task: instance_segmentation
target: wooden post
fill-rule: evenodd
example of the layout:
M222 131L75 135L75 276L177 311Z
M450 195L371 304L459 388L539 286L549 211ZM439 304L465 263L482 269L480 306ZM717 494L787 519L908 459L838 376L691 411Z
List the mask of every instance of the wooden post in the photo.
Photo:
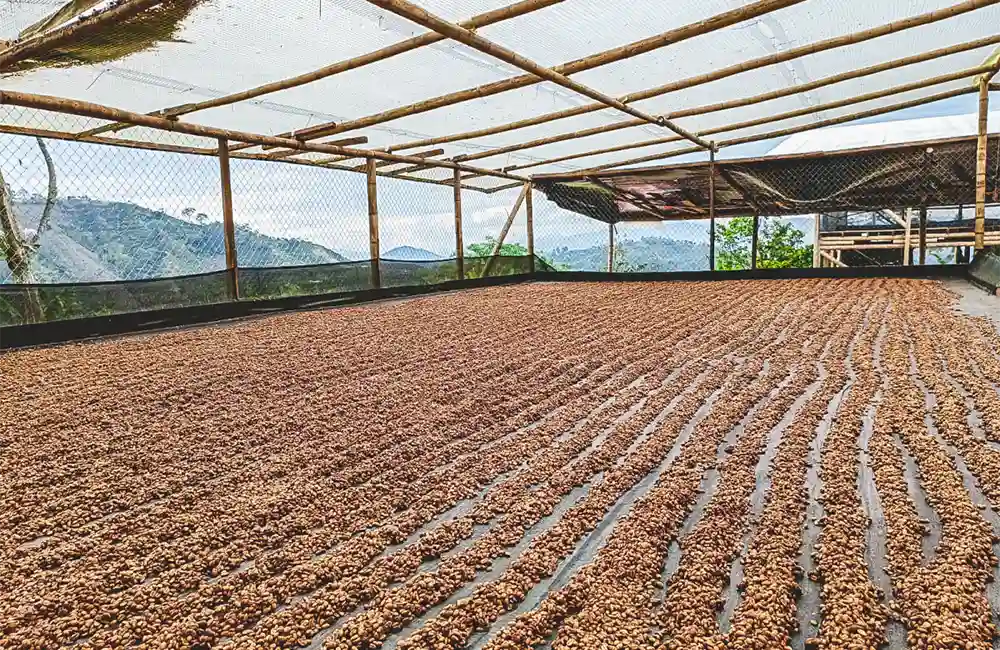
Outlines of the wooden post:
M926 206L922 206L920 210L919 221L919 265L926 265L927 237L927 221L928 211Z
M813 268L820 268L822 265L822 259L820 255L821 231L821 214L816 214L814 218L814 224L815 228L814 237L813 264Z
M371 286L376 289L381 288L380 259L379 222L378 216L376 174L376 162L374 158L369 157L366 164L367 182L368 215L369 219Z
M715 233L716 229L715 216L716 211L715 204L715 156L716 150L714 141L710 150L709 190L709 217L710 221L709 234L709 263L710 271L715 271Z
M988 140L987 136L989 97L989 75L983 75L979 81L979 109L978 132L976 178L976 205L975 228L975 250L982 250L985 246L985 212L986 190L987 156L987 148Z
M912 215L910 209L904 209L905 220L904 237L905 237L904 244L903 261L902 259L903 266L909 266L912 262L912 254L911 250L912 244Z
M527 247L529 258L529 272L533 274L535 271L535 255L534 240L533 217L533 204L532 197L533 187L530 181L527 185L527 191L525 201L526 213Z
M464 257L464 250L462 216L461 187L460 170L454 169L454 206L455 222L456 244L456 253L457 275L459 280L465 280Z
M759 235L759 215L754 213L753 220L753 227L751 251L751 270L756 270L757 268L758 245Z
M614 223L609 223L609 242L608 251L607 272L610 273L614 272L615 237Z
M503 245L515 218L522 204L530 192L530 183L525 183L520 193L501 230L483 270L482 277L488 276L501 252Z
M221 182L223 217L224 240L228 278L228 286L230 298L234 300L239 300L238 264L233 213L233 204L231 182L230 160L227 140L219 139L220 178Z

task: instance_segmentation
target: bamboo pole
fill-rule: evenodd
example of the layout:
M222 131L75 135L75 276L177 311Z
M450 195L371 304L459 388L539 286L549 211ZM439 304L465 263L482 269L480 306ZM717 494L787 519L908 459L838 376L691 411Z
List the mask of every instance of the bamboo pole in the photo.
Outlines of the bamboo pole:
M909 208L904 211L905 215L905 226L904 231L905 235L903 261L903 266L909 266L912 262L912 254L911 250L912 244L912 214Z
M99 32L108 26L114 26L160 4L164 4L165 0L127 0L111 8L86 18L80 19L63 27L52 30L41 35L15 44L0 53L0 72L10 72L17 63L31 58L38 59L51 51L69 43L78 42Z
M759 214L755 213L753 217L753 228L751 246L751 270L756 270L758 264L757 260L758 256L759 228L759 221L760 219Z
M920 209L919 218L919 264L922 266L926 265L927 239L927 223L928 211L926 206L922 206Z
M620 97L621 101L628 103L651 98L705 84L746 72L798 59L807 56L860 43L894 33L940 21L999 2L1000 0L968 0L947 8L923 14L890 24L820 41L757 58ZM605 109L603 104L594 103L553 112L509 123L461 133L420 140L389 147L387 151L392 151L478 138L537 125ZM883 64L884 69L872 69L871 74L922 61L995 44L994 36L928 53L928 58L910 57L908 62L897 65ZM683 111L667 113L666 117L680 117ZM856 77L848 76L833 83ZM761 99L753 103L768 100Z
M813 268L819 268L821 265L820 251L821 237L821 230L822 220L820 214L816 214L814 218L814 239L813 262Z
M369 226L371 283L373 289L381 289L379 222L377 200L376 162L374 158L369 158L367 162L367 191Z
M837 258L831 255L825 251L819 251L822 258L829 262L834 266L839 267L846 267L847 265L843 263Z
M323 67L311 72L266 84L250 89L201 102L184 104L160 110L154 114L166 116L178 116L249 100L265 95L300 86L391 58L410 51L445 40L444 36L434 33L426 33L353 58ZM475 16L460 24L464 27L473 29L515 18L564 1L560 0L524 0ZM124 123L102 126L93 135L130 126Z
M978 112L978 132L976 178L976 207L974 231L975 235L975 247L977 251L984 249L985 225L985 214L987 170L988 120L989 98L988 76L984 75L979 81L978 88L979 97Z
M454 191L454 205L456 248L457 275L459 280L465 280L464 259L464 247L463 236L461 182L460 170L455 169L453 185Z
M441 149L436 149L420 152L415 152L409 155L416 158L424 159L443 154L445 150ZM376 167L382 167L391 166L400 163L396 163L389 161L376 161ZM367 166L367 162L366 165L358 166L354 167L355 170L365 169ZM396 170L390 173L397 174L405 170Z
M976 92L976 88L959 88L918 99L820 121L801 126L793 127L747 136L725 140L717 143L720 148L768 140L871 117L898 111ZM619 161L581 170L574 174L581 176L591 175L600 171L617 167L660 160L701 151L693 146L666 152Z
M705 148L711 146L705 140L660 116L654 116L626 104L616 99L531 60L513 51L458 25L445 20L405 0L367 0L372 4L389 11L477 50L523 70L539 78L553 83L589 98L609 107L647 122L667 129L688 140Z
M408 163L424 163L422 159L382 152L361 150L299 141L291 139L204 126L136 113L83 101L4 90L0 92L0 103L101 119L120 121L161 130L262 145L273 145L323 153L364 157L370 156L377 159ZM448 168L523 182L529 180L523 177L442 160L432 162L431 166Z
M949 82L973 77L988 70L989 66L979 66L963 70L885 89L821 104L813 105L794 110L712 128L700 133L705 136L715 135L791 119L866 102ZM503 171L511 171L552 164L593 156L681 141L680 137L666 137L627 143L620 145L566 155L551 159L536 161L527 164L504 167ZM516 144L493 151L453 159L464 161L476 160L524 148ZM557 142L559 136L548 139Z
M492 269L500 253L506 237L521 206L530 190L530 182L524 183L524 185L500 232L484 268L482 277L487 277Z
M716 160L715 162L717 148L713 142L713 146L710 150L709 183L709 271L715 271L715 251L716 217Z
M226 259L227 275L227 281L230 298L235 301L240 299L238 276L238 265L233 208L230 161L226 140L219 139L219 156L223 219L224 242Z
M752 19L782 8L798 4L805 0L757 0L752 3L717 15L707 19L671 30L633 43L579 59L551 68L554 72L567 76L633 57L685 40ZM542 79L531 73L444 95L339 124L333 123L321 124L298 132L298 137L310 139L368 127L405 117L541 83ZM967 0L971 2L1000 2L1000 0Z
M609 244L608 249L607 272L612 274L614 271L615 241L615 225L613 222L609 222Z
M330 146L350 146L368 143L368 136L357 136L359 137L344 138L332 141L321 143ZM266 154L268 158L275 159L279 159L307 153L301 150L287 149L281 150ZM361 165L359 169L364 170L367 165Z
M527 243L527 247L529 258L529 272L533 274L535 271L535 257L534 234L533 201L532 195L533 191L531 183L527 183L527 191L525 199L526 217Z

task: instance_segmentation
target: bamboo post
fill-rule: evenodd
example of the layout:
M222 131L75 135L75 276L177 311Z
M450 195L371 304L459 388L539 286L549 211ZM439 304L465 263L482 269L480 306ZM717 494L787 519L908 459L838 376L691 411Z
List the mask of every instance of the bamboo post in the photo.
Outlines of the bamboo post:
M374 158L368 157L367 162L367 190L370 244L370 257L371 283L373 289L381 289L379 224L377 203L376 162Z
M233 212L233 200L232 195L230 161L226 139L219 139L219 154L223 217L224 242L226 258L226 264L228 277L227 281L230 298L234 300L239 300L240 296L238 278L238 265Z
M465 280L464 257L463 228L462 221L462 206L461 187L460 170L454 169L454 204L455 226L457 276L459 280Z
M500 232L484 268L483 277L488 276L501 252L503 245L515 218L520 208L526 197L530 192L530 183L525 183Z
M757 268L758 247L759 233L759 220L760 218L758 214L754 214L753 219L753 229L751 247L751 270L756 270Z
M608 249L607 272L610 273L614 272L615 239L615 229L613 222L609 222L609 242Z
M976 178L975 250L979 251L985 247L985 212L986 190L987 154L987 139L989 96L989 76L985 75L979 79L979 109Z
M709 271L715 271L715 248L716 220L716 177L715 161L716 149L714 141L710 150L709 185L709 218L710 222L709 227Z
M904 210L905 220L905 238L904 243L903 266L909 266L912 262L912 254L911 250L912 246L912 214L909 208Z
M533 214L532 186L530 182L527 185L527 189L525 201L526 215L527 243L527 247L529 258L529 272L533 274L535 270L534 225Z
M820 255L821 231L821 214L816 214L814 218L814 233L813 268L820 268L822 265L822 259Z
M920 209L919 218L919 264L922 266L926 264L927 240L927 221L928 211L926 206L922 206Z

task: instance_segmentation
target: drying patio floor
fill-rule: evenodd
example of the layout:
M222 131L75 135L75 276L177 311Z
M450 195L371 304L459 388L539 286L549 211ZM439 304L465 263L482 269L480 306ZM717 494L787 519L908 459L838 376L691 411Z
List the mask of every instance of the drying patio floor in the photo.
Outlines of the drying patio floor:
M0 355L0 648L376 648L806 648L991 648L1000 614L1000 337L991 323L960 313L950 287L929 281L872 279L516 285L354 308L288 314L228 324Z

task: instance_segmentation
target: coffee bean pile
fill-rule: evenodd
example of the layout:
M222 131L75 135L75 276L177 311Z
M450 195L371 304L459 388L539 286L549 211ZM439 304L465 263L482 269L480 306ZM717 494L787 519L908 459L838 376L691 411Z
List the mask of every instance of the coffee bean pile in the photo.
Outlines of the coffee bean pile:
M0 593L0 648L232 648L427 649L628 648L877 648L891 623L901 624L914 648L988 648L999 639L990 582L996 577L1000 488L1000 338L990 326L952 311L953 298L934 282L868 279L673 283L539 284L476 290L392 303L310 312L0 355ZM887 530L874 531L859 490L862 456L869 464ZM868 558L873 542L882 545L891 589L876 588ZM819 606L807 629L800 629L799 593L816 582ZM933 509L941 538L931 553L922 542L932 523L918 516L917 496ZM802 537L807 524L819 527L815 545ZM813 570L798 566L802 553L812 553ZM810 474L810 449L820 461ZM861 454L862 428L871 436Z

